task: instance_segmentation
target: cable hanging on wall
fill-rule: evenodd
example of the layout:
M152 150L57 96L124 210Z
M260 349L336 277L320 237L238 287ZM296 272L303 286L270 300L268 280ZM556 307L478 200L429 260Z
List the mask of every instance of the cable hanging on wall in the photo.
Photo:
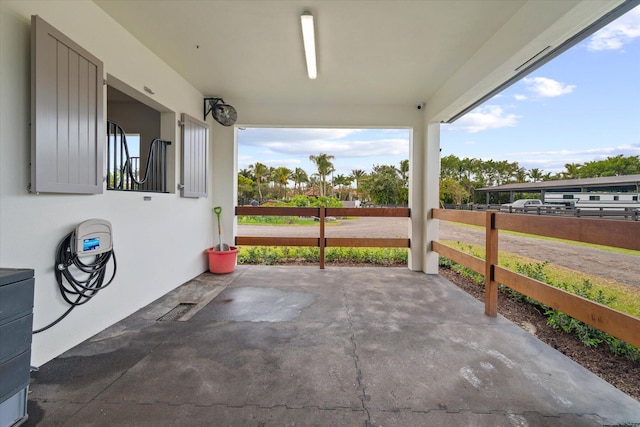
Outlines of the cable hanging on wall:
M75 230L64 237L58 245L55 256L54 274L62 297L70 306L60 317L46 326L32 332L35 334L47 330L61 321L75 308L86 303L98 293L112 282L116 274L117 266L115 254L112 245L111 225L108 221L100 219L90 219L78 225ZM113 268L109 280L105 282L107 274L107 267L110 261L113 261ZM94 257L89 261L85 261L88 256Z

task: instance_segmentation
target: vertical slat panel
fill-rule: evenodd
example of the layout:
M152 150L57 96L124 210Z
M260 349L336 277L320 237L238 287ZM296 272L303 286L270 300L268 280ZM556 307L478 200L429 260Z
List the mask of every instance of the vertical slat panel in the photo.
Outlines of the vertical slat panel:
M206 153L207 144L206 137L208 133L206 129L199 128L198 135L198 159L201 159L197 162L197 168L196 175L198 179L197 191L202 194L206 194L206 160L207 162Z
M182 197L205 197L208 195L207 186L208 141L208 127L205 123L200 121L185 114L182 114L182 173L181 179L183 187L181 193Z
M193 188L194 192L198 193L202 193L202 181L203 177L202 173L203 171L201 167L202 165L201 159L203 154L202 150L202 133L200 128L194 125L194 163L192 171L193 171L193 175L192 179L193 183Z
M57 179L57 145L56 141L57 129L57 40L51 37L44 28L32 35L32 147L31 151L32 175L32 191L43 191L47 188Z
M103 92L102 62L98 65L89 61L88 66L89 73L88 74L87 96L89 133L87 141L87 147L88 155L87 166L90 167L88 185L98 188L102 191L103 157L104 141Z
M193 178L193 187L194 191L198 193L202 193L203 189L202 184L202 179L201 179L203 171L202 166L202 162L196 160L202 158L203 154L202 147L202 132L199 132L197 128L194 126L194 151Z
M79 145L78 150L78 182L86 182L90 181L90 165L92 160L89 154L89 148L84 141L89 141L89 97L89 64L86 59L80 58L78 65L78 88L79 92L78 97L78 140Z
M32 173L31 192L46 192L94 194L102 192L103 156L105 141L103 118L103 66L102 62L37 16L32 16Z
M69 183L68 175L69 161L69 143L68 139L69 131L69 107L68 103L69 91L69 49L64 45L58 42L57 47L57 68L56 72L57 82L57 118L57 136L56 140L57 144L56 153L56 173L57 182L62 183Z
M187 160L187 164L185 164L185 190L187 189L191 192L196 193L194 177L196 176L195 170L197 157L195 151L195 144L194 140L195 136L195 130L192 123L187 119L185 122L185 128L187 131L187 135L185 140L183 140L184 147L187 151L185 157Z
M77 52L69 51L68 56L68 151L68 182L71 184L79 184L79 169L83 166L80 160L79 154L80 148L79 146L80 142L78 133L79 123L79 100L81 89L79 85L80 80L79 75L79 64L80 60Z
M182 197L188 197L187 194L193 187L193 183L191 180L193 175L192 172L193 160L192 145L190 142L192 138L192 129L191 122L183 117L182 124L182 151L183 155L182 170L182 183L183 187L182 192Z

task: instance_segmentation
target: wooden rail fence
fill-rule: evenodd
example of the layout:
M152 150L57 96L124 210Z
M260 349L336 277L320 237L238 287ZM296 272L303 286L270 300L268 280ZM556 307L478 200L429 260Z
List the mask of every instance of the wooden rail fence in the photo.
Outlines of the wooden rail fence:
M448 210L487 211L492 210L513 213L519 213L539 215L564 216L573 217L594 217L610 219L616 219L636 221L640 221L640 208L636 207L612 208L614 207L595 207L579 208L560 205L528 206L520 208L516 208L512 207L506 208L498 204L489 205L485 204L447 204L443 207Z
M325 262L325 247L397 247L410 248L410 239L396 238L359 238L355 237L343 238L325 238L325 223L327 217L353 216L364 217L410 217L410 209L406 208L337 208L315 207L257 207L237 206L235 216L293 216L318 218L319 226L319 237L264 237L236 236L235 245L268 246L303 246L320 248L320 268L324 270Z
M499 266L498 262L499 230L506 230L633 250L640 250L640 223L611 220L537 216L501 213L493 211L484 212L437 209L432 209L432 218L486 227L486 256L485 260L464 253L435 241L430 242L432 250L451 260L485 276L485 315L497 316L497 296L499 283L504 285L541 303L612 335L640 349L640 319L530 278Z

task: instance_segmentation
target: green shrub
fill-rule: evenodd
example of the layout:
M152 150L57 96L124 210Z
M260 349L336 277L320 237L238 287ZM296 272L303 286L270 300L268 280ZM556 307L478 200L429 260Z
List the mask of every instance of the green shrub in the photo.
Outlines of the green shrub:
M238 264L258 264L267 265L291 262L301 262L318 263L320 259L319 248L315 247L251 247L241 247L238 256ZM380 265L405 265L408 261L408 250L403 248L352 248L332 247L325 249L325 258L326 262L345 263L358 263Z

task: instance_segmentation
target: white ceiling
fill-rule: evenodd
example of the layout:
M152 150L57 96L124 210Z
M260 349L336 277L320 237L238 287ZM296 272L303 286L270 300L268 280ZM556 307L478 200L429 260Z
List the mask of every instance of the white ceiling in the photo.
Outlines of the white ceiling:
M515 68L549 45L554 47L616 6L621 1L599 0L425 0L325 1L220 0L214 1L94 0L99 6L205 95L224 97L227 102L237 101L300 104L389 104L398 105L437 101L448 107L451 113L483 95L515 74ZM315 16L318 57L318 79L308 80L303 51L299 16L307 9Z

